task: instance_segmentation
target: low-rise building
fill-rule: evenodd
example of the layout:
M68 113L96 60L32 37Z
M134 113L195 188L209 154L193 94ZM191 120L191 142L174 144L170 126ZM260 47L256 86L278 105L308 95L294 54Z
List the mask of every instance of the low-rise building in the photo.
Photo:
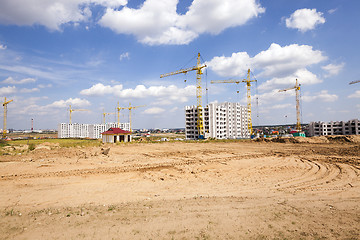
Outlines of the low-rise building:
M309 124L308 135L311 136L333 135L359 135L360 133L360 122L358 119L354 119L346 122L344 121L318 122L312 122Z
M118 128L111 128L106 131L101 133L102 137L102 142L104 143L108 143L125 142L131 142L131 133L130 131L126 131L122 129Z

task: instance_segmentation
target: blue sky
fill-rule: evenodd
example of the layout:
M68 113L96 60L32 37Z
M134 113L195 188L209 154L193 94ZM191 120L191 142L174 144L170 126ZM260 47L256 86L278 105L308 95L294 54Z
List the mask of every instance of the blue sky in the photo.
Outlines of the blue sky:
M252 89L253 100L257 96L259 100L253 102L253 124L287 124L296 122L295 91L281 92L277 90L294 86L296 77L302 85L302 122L359 119L360 105L360 83L349 86L349 82L360 79L360 50L359 46L360 2L356 0L299 0L295 1L283 0L264 1L246 0L147 0L143 1L109 0L0 0L0 92L1 102L5 97L15 100L8 105L8 128L21 129L30 129L32 117L36 129L56 129L59 122L69 122L69 105L76 109L86 109L90 111L72 112L73 122L84 123L102 123L102 111L114 112L118 101L121 107L143 105L147 106L133 110L133 128L169 128L184 127L184 105L196 105L195 72L160 79L159 75L195 65L198 51L207 65L202 79L203 87L203 105L211 102L238 101L246 105L246 85L226 84L210 84L210 80L245 79L248 67L259 82ZM120 111L121 122L128 121L128 111ZM108 115L106 121L115 121L115 115ZM207 94L205 88L207 82L208 88Z

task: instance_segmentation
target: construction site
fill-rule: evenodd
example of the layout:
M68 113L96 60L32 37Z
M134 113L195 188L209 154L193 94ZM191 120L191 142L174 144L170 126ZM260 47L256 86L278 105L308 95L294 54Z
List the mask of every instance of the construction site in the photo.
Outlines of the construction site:
M211 84L229 83L246 85L246 106L236 102L227 102L203 104L201 76L206 65L201 63L199 53L195 66L160 75L161 78L196 71L196 105L184 106L184 118L185 138L180 141L153 141L148 138L134 138L131 111L146 105L120 107L118 102L115 113L102 112L103 124L89 124L73 123L72 113L88 110L69 107L69 123L58 123L58 139L34 139L7 141L7 108L13 101L5 98L3 103L4 111L3 139L0 143L0 239L360 239L360 148L359 123L357 119L346 122L316 122L309 124L310 137L306 137L301 122L300 95L301 79L294 79L294 85L278 92L295 91L294 110L296 114L295 128L284 134L272 130L272 136L268 138L252 123L252 103L257 96L252 95L252 85L257 83L249 68L245 79L215 80ZM120 119L120 110L128 110L128 121ZM105 121L108 115L118 116L116 122Z

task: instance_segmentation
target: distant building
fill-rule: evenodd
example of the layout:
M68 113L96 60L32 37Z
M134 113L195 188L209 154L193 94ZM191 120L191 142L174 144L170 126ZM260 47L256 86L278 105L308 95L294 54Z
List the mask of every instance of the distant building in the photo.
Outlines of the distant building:
M113 127L116 128L120 128L124 130L129 131L130 129L130 124L128 123L117 123L95 124L81 124L75 123L71 124L65 123L60 123L58 126L58 138L87 138L100 139L102 138L101 133L106 131L108 129Z
M131 142L131 133L130 131L126 131L119 128L110 128L110 129L106 131L101 133L102 137L102 142L104 143L108 143L125 142Z
M346 122L344 121L318 122L312 122L309 124L309 128L308 130L309 136L313 136L332 135L359 135L360 133L360 122L358 119L354 119Z
M238 103L232 103L227 102L223 103L213 103L209 104L204 108L203 115L203 121L205 133L205 138L227 139L231 139L250 138L250 134L248 129L247 114L247 107L243 106ZM185 106L185 120L186 124L185 129L186 139L198 139L197 118L197 106Z

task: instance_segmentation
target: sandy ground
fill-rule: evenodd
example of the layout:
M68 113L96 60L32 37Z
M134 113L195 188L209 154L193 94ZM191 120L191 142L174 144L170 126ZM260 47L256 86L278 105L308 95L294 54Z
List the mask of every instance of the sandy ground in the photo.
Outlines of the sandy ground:
M84 148L41 148L26 154L0 156L0 239L7 239L360 239L360 142L338 140L326 143L222 142L198 143L167 142L163 143L146 143L103 146L110 147L109 155L103 155L100 147Z

